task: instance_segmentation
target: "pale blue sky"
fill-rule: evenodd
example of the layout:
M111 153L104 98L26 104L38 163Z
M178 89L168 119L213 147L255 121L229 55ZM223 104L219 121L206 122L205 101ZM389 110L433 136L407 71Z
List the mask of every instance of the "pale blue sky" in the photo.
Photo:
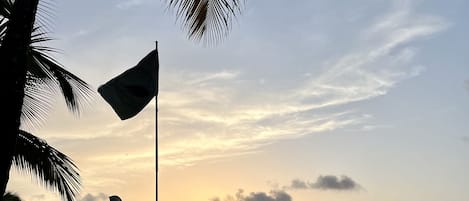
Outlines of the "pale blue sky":
M93 1L57 1L52 37L59 39L49 44L64 51L58 57L69 69L96 87L133 65L154 47L154 40L159 40L160 70L160 200L204 200L236 193L238 188L244 189L245 193L284 190L296 201L316 200L321 201L357 200L366 201L457 201L469 199L468 187L469 151L469 90L464 86L469 77L469 46L468 1L460 0L443 1L429 0L283 1L249 1L230 34L222 44L208 48L188 40L172 14L166 11L162 2L150 0L133 0ZM126 200L154 200L153 104L134 119L122 123L100 97L96 97L79 120L68 114L59 100L45 126L33 131L75 159L82 171L84 187L80 201L100 201L104 195L119 194ZM348 176L360 186L353 190L286 189L294 179L314 183L320 175ZM29 200L55 201L59 198L28 184L27 178L15 178L8 187Z

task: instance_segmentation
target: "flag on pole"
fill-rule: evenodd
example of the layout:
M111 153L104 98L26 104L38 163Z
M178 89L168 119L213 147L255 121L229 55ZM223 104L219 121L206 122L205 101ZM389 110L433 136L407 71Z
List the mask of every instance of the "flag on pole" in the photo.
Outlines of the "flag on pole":
M98 91L103 98L108 102L120 118L122 120L128 119L135 116L137 114L148 104L150 100L158 94L158 71L159 65L157 48L144 57L138 64L119 75L98 88Z

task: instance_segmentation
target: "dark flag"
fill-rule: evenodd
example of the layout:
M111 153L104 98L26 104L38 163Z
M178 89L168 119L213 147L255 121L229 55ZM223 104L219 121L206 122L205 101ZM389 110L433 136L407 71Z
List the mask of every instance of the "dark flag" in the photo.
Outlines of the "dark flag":
M140 112L158 92L158 71L159 65L157 48L143 58L137 65L117 76L98 88L98 91L103 98L108 102L120 118L122 120L128 119L134 116Z

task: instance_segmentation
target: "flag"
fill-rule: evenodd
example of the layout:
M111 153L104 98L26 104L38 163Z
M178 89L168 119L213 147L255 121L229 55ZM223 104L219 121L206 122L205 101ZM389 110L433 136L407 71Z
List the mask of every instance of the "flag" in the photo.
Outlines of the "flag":
M98 91L103 98L108 102L119 117L122 120L128 119L136 115L148 104L150 100L158 94L158 71L159 65L157 48L144 57L137 65L131 68L99 87Z

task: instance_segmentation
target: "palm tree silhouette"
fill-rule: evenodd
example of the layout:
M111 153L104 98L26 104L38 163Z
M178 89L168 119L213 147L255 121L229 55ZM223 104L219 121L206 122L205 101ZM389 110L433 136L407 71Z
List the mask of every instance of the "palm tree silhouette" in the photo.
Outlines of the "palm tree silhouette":
M4 194L9 177L9 172L12 162L19 168L35 175L39 179L40 183L57 191L66 200L73 200L78 192L80 184L78 169L68 157L50 146L43 140L25 131L19 129L20 123L42 119L48 105L48 96L44 94L44 90L54 91L57 87L62 93L69 109L74 112L78 112L80 103L88 98L91 93L90 87L82 80L66 70L47 53L55 50L54 49L38 45L38 43L50 40L39 28L33 28L34 17L15 13L19 6L32 9L33 6L23 1L0 0L0 60L2 64L1 72L5 75L0 84L3 88L3 101L7 102L3 106L6 116L0 124L5 129L0 142L6 149L0 153L0 195ZM28 19L32 20L32 24L24 24ZM25 30L29 30L29 34L20 33Z
M41 86L47 86L58 87L62 93L69 109L73 112L78 112L80 103L87 98L90 93L90 89L84 81L64 69L51 57L46 53L54 49L40 46L32 46L32 44L49 40L35 27L36 11L38 10L39 0L0 0L0 61L3 65L0 69L0 75L4 75L0 82L2 89L2 101L1 110L4 117L0 124L3 132L0 144L4 151L0 152L0 195L4 194L9 177L9 172L16 153L19 149L17 143L21 141L21 133L20 127L22 117L39 118L36 113L41 113L43 104L36 105L43 92ZM176 11L176 16L188 33L188 38L208 44L215 44L225 37L230 31L232 21L242 8L243 0L164 0L168 6ZM74 200L74 191L58 191L68 200ZM21 166L34 172L31 168L38 164L31 163L27 157L23 157L20 161L33 165ZM44 183L59 189L60 182L50 180ZM62 180L67 184L73 183L71 178ZM39 175L40 180L47 178ZM28 95L28 86L30 90Z

